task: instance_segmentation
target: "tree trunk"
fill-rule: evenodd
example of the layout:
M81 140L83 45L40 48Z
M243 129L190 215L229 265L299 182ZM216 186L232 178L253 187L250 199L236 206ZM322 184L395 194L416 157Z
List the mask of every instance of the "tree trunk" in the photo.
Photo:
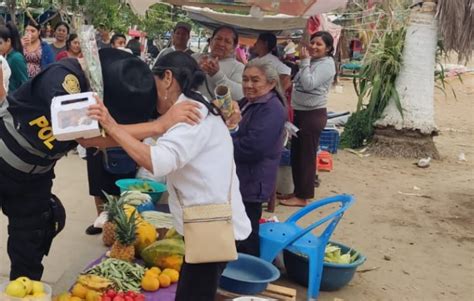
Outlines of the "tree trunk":
M10 14L12 23L15 24L16 24L16 0L7 0L6 2L9 14Z
M382 155L392 156L413 157L418 158L422 156L436 158L440 157L433 142L432 137L438 133L434 120L434 75L437 40L437 23L435 18L436 4L431 2L424 2L422 7L417 7L412 10L407 30L403 54L403 64L396 81L396 88L398 92L403 110L403 118L398 110L393 99L389 103L383 113L382 118L375 123L376 129L372 147L373 152Z

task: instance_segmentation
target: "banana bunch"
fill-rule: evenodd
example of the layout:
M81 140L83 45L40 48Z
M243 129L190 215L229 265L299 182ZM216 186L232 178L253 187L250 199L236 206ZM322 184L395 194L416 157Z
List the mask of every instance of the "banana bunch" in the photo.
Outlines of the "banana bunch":
M138 206L144 203L152 201L151 200L151 196L145 193L139 192L141 191L131 190L132 191L127 191L123 193L122 193L121 197L126 205L127 204L134 206Z
M77 283L79 283L85 287L92 290L99 291L105 291L105 290L113 285L113 282L106 278L95 275L88 274L86 275L80 275L77 280Z

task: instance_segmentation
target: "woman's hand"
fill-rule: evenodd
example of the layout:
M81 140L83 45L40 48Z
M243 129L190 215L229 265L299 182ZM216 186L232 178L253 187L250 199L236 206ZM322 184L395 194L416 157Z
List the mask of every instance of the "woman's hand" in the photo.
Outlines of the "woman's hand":
M240 109L238 104L236 101L232 101L232 107L233 111L231 115L226 119L226 124L229 129L235 129L238 125L242 118Z
M162 116L157 120L163 127L165 132L173 126L179 123L183 122L192 125L196 125L201 121L202 117L199 109L200 107L197 102L189 101L184 101L179 103L175 104Z
M310 57L309 54L308 50L306 46L302 46L300 52L299 56L301 60L306 59Z
M29 46L31 43L31 37L28 35L26 35L21 38L21 43L23 47Z
M210 76L214 76L220 69L218 61L218 58L215 58L209 57L207 58L202 60L200 64L201 69Z
M111 116L108 110L103 103L101 99L97 96L95 96L96 100L97 100L97 104L96 104L89 106L88 111L88 116L98 121L101 125L107 132L111 132L114 128L118 127L118 125L114 118Z

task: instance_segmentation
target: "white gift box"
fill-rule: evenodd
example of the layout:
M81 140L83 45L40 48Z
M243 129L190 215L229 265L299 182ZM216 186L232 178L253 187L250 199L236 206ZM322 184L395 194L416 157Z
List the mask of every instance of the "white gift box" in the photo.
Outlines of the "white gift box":
M81 138L88 138L95 137L101 134L98 121L90 118L87 114L88 108L91 105L97 103L92 91L84 93L72 94L54 97L51 104L51 117L53 133L57 140L62 141L66 141Z

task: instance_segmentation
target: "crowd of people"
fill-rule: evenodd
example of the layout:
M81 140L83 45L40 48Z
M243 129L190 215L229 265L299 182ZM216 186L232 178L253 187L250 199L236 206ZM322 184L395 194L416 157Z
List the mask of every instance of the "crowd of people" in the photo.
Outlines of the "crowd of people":
M117 179L135 177L136 168L117 174L107 169L107 149L119 147L140 167L146 169L155 177L166 177L169 193L169 205L178 232L183 234L182 207L231 201L235 239L238 251L259 256L259 222L262 216L262 206L274 196L279 162L286 138L285 122L292 121L300 130L291 140L292 165L295 188L294 195L280 204L291 206L305 206L314 196L316 170L315 163L320 134L327 121L326 107L328 92L335 74L333 39L328 32L315 32L309 41L297 47L292 41L287 41L284 51L291 64L284 63L278 53L277 37L271 33L263 33L258 36L249 56L245 48L239 45L239 33L232 26L220 26L213 31L207 53L195 53L187 47L192 29L190 24L178 22L173 31L171 45L160 52L151 70L138 56L141 50L137 40L118 33L112 34L103 26L99 26L97 41L104 79L104 98L89 109L90 116L99 121L108 136L74 141L56 141L52 133L49 108L52 98L59 95L89 91L89 84L79 61L82 56L79 38L66 23L58 22L54 28L54 41L49 45L40 38L40 26L31 20L26 27L24 37L20 36L15 26L10 23L0 26L0 54L6 58L1 60L0 79L3 83L0 88L0 204L9 221L8 253L11 261L11 279L24 275L40 280L43 270L42 259L48 252L53 239L65 224L65 213L60 201L51 192L55 162L79 144L87 148L86 155L90 195L94 197L97 213L101 213L105 199L104 192L115 196L120 192L114 184ZM176 300L190 300L200 295L204 301L213 299L219 278L227 263L183 264ZM216 87L226 85L233 99L231 115L226 116L214 102ZM101 229L92 225L85 230L88 235L100 233ZM27 181L29 189L22 189Z

